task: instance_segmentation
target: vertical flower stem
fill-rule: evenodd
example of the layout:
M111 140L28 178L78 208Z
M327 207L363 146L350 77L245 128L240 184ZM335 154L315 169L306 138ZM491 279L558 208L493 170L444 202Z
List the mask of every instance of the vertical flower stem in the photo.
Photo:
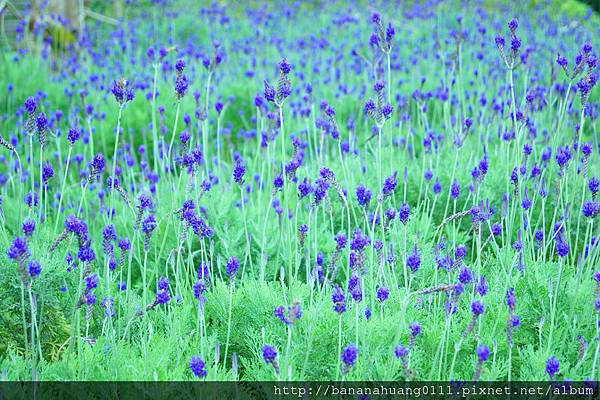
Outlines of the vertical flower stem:
M582 184L581 195L582 193L581 200L577 220L575 239L573 250L573 263L575 264L577 260L576 259L578 252L579 233L580 229L580 225L582 217L582 212L584 203L585 195L585 191L587 179L584 175ZM585 248L585 243L584 246Z
M291 356L292 331L292 324L288 324L287 327L288 335L287 339L286 352L285 358L286 356L286 367L288 371L288 381L292 380Z
M143 306L145 307L147 303L147 264L148 252L146 249L144 252L143 268L142 272L143 288Z
M382 158L382 144L383 126L379 127L378 125L378 156L377 154L378 162L378 173L379 185L380 189L383 185Z
M508 381L510 382L512 378L512 343L509 347L508 352L509 350L508 367ZM511 323L510 321L509 323Z
M119 144L120 135L121 119L123 107L124 106L120 105L118 115L116 136L115 140L113 156L113 166L111 176L111 183L110 198L108 214L110 219L112 217L112 213L114 198L114 192L116 191L115 186L115 180L117 161L117 155Z
M71 327L72 327L69 347L71 352L75 350L75 342L77 339L77 347L79 350L79 339L78 341L80 317L79 308L80 307L79 302L82 296L82 291L84 275L84 272L87 268L85 261L80 267L80 275L79 279L78 288L74 301L71 322Z
M519 132L517 132L517 122L516 115L517 107L516 102L514 82L513 73L513 68L509 68L509 73L510 87L513 110L513 127L515 131L515 139L517 148L515 152L516 154L516 163L519 167L521 154L520 137ZM510 164L508 164L508 165L510 169Z
M32 361L32 370L35 372L37 368L37 359L36 338L35 333L37 324L36 319L36 307L34 303L31 287L31 282L28 286L28 292L30 305L31 319L30 337Z
M342 338L342 314L339 314L338 319L338 352L336 361L337 369L336 376L336 380L339 380L340 376L341 368L340 359L341 361L341 350L342 344L341 346Z
M220 140L221 122L221 114L219 113L217 117L216 138L217 158L217 163L220 168L221 164L221 144Z
M35 201L34 203L35 195L35 186L33 168L33 162L34 158L33 153L33 136L31 133L29 139L29 154L30 158L29 162L30 166L30 170L29 172L31 179L30 178L31 184L31 190L32 200L30 208L29 206L29 211L28 216L31 216L31 213L34 207Z
M226 364L228 355L230 340L231 331L232 309L232 301L234 285L234 281L232 280L229 286L229 299L228 316L227 331L226 344L224 358L224 364Z
M158 146L159 146L157 129L156 116L156 96L157 90L158 68L158 64L153 64L154 74L153 80L152 99L152 107L151 111L152 121L152 129L153 151L153 158L154 170L157 171L158 169L158 161L159 157Z
M386 52L387 60L387 100L388 104L391 104L391 48Z
M267 205L267 209L263 220L262 239L261 251L260 270L260 280L264 282L265 272L265 261L266 253L265 249L266 243L266 229L268 217L271 206L271 200Z
M210 87L212 75L212 71L209 71L206 82L205 115L204 127L202 130L202 139L203 153L206 161L205 163L205 167L208 168L209 160L207 143L208 139L208 115L209 107Z
M39 159L39 192L40 190L39 199L39 218L41 222L43 219L43 192L44 194L43 187L43 172L42 174L43 166L42 154L43 152L43 146L40 142Z
M355 342L358 347L359 341L359 303L357 302L356 301L354 305L355 311Z
M282 163L284 163L286 158L285 153L285 133L284 129L283 110L282 105L278 107L279 115L280 126L281 144L281 159ZM283 173L284 181L286 180L286 175L284 174Z
M24 335L24 343L25 351L26 355L29 347L28 341L27 324L26 318L25 303L25 284L23 281L21 284L21 306L22 320Z
M177 128L180 111L180 109L181 101L177 101L177 104L174 124L173 127L172 134L168 149L166 164L166 168L168 173L172 172L171 171L171 155Z
M564 262L562 257L560 257L559 262L559 271L557 281L554 287L554 293L552 297L551 312L551 319L550 328L547 351L550 352L552 349L552 343L556 316L557 298L559 291L561 276Z
M453 377L456 359L457 359L457 356L461 349L464 338L464 336L461 336L460 341L455 344L455 348L450 368L450 372L448 376L449 379L452 379Z
M239 185L241 197L240 197L242 212L242 217L244 221L244 226L246 242L246 247L250 264L250 267L253 273L254 273L252 258L251 253L250 239L248 230L247 221L247 217L245 207L244 192L243 185Z
M566 93L565 98L559 110L559 112L558 116L559 116L556 128L556 131L559 135L561 126L564 116L564 114L568 105L569 96L571 89L573 81L569 79L569 85L568 85Z
M72 144L69 148L66 163L65 170L64 168L63 180L61 186L59 201L58 205L56 219L55 217L54 235L56 235L56 232L60 218L59 217L61 210L63 200L64 196L64 192L67 178L70 161L70 159L72 151Z
M408 289L408 281L407 264L406 266L407 258L407 227L405 223L404 225L404 229L403 254L403 267L404 283L404 287Z

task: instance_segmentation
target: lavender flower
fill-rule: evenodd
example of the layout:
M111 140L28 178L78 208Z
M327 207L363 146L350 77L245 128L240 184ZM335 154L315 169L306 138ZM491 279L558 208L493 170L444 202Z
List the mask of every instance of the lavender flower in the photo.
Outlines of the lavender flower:
M405 346L399 345L395 347L394 353L397 358L403 358L407 357L409 353L408 349Z
M279 375L280 370L279 369L278 358L278 354L277 350L274 346L268 345L264 345L262 349L263 358L266 364L271 364L273 367L277 375Z
M400 208L399 211L399 218L401 222L405 225L406 225L410 217L410 213L411 211L410 207L407 203L403 203Z
M22 226L22 230L26 237L31 237L34 231L35 231L36 225L35 220L28 218L23 222Z
M342 373L345 375L349 373L352 368L356 363L357 358L358 354L358 349L355 344L350 344L343 350L341 358L342 358L343 368Z
M457 179L455 178L451 186L451 195L453 199L458 199L460 195L461 191L460 185Z
M156 229L157 225L156 217L152 214L150 215L149 215L143 220L142 225L142 231L145 235L144 249L147 253L149 250L150 241L153 231Z
M477 349L477 350L478 361L476 371L474 376L473 381L478 381L481 375L483 367L483 364L489 359L490 353L489 347L485 345L480 345Z
M36 278L40 275L42 268L40 262L36 260L31 260L28 264L28 270L30 277L35 279Z
M226 267L227 276L231 279L230 280L236 279L235 278L239 269L240 263L236 256L232 256L228 259Z
M37 102L35 98L33 97L28 97L25 102L25 107L28 114L32 115L36 113L37 107Z
M199 378L203 378L207 376L207 374L206 365L204 361L200 356L196 355L195 355L191 357L190 364L189 363L190 368L195 376Z
M548 374L551 380L553 380L555 375L559 372L560 366L560 362L554 355L547 360L546 367L546 371Z
M357 200L360 206L364 207L368 207L372 194L370 190L364 186L363 185L359 185L356 190L356 194Z
M382 190L382 194L384 199L393 194L393 193L396 189L398 182L397 176L397 172L396 170L393 174L385 179L384 184Z
M417 322L412 322L409 327L411 336L410 339L409 352L410 350L411 352L415 345L416 339L421 333L421 325Z
M115 99L120 106L124 105L124 104L133 100L135 96L135 91L130 82L123 78L118 81L114 81L112 86L111 91Z
M377 291L377 299L378 299L380 303L384 303L389 297L389 289L385 287L380 287Z
M244 177L246 170L246 168L242 159L238 158L235 163L233 170L233 176L234 180L238 185L242 185L244 181Z
M333 290L332 297L333 306L333 310L341 316L346 310L346 298L343 289L341 289L339 285L336 284Z
M484 305L481 301L477 300L473 301L471 306L472 314L472 320L463 334L463 338L465 338L466 339L473 330L477 321L479 317L479 316L483 314L485 309Z
M28 253L28 248L26 239L23 237L16 237L13 241L10 247L7 252L8 257L13 260L17 260Z
M206 284L201 280L199 280L194 283L193 287L194 297L202 304L206 302L206 298L204 297L204 293L206 293L208 289L207 290Z
M406 261L407 265L413 273L417 272L420 267L421 263L421 258L416 244L415 244L412 251L408 256Z

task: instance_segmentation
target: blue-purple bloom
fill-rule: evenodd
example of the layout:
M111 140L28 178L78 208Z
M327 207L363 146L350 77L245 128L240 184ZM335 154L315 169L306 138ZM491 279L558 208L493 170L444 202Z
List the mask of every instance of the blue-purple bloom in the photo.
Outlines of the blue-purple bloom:
M353 344L349 344L343 351L341 356L343 365L344 367L342 372L346 375L355 364L357 359L358 353L358 348Z
M340 315L344 313L346 310L346 298L343 290L340 286L336 284L333 290L332 297L333 307L334 311Z
M380 287L377 291L377 299L382 303L386 301L389 297L389 289L385 287Z
M228 259L226 267L227 276L232 280L235 278L239 269L240 263L236 256L232 256Z
M40 262L36 260L31 260L28 264L28 271L31 278L36 278L40 275L42 268Z
M560 367L560 363L556 356L552 356L547 360L546 365L546 371L547 373L550 377L550 379L553 379L555 375L559 372Z
M189 363L190 368L195 376L199 378L203 378L207 376L206 364L203 359L199 356L195 355L191 357L190 364Z

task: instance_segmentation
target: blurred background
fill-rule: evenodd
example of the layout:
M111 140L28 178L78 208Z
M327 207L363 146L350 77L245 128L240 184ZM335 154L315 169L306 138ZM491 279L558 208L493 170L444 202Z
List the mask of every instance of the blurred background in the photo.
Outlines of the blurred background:
M54 48L64 48L76 43L83 27L96 21L104 24L117 25L119 20L130 15L134 15L150 7L155 3L171 3L183 6L188 2L196 3L197 0L0 0L0 43L5 47L15 48L18 38L24 39L27 44L28 32L32 32L38 26L44 26L46 38L51 38ZM515 2L515 8L543 6L553 8L574 18L589 18L590 10L594 9L597 16L600 11L600 0L528 0L524 2ZM499 5L504 5L513 0L482 0L478 2L489 8L493 8ZM396 9L401 9L403 4L407 5L424 1L412 0L401 0L395 2ZM325 7L331 2L325 1L312 0L304 3L312 3L316 7ZM235 2L230 1L215 1L224 6L235 8ZM369 7L367 1L358 1L347 2L354 4L364 3L365 7ZM248 0L258 6L262 2L254 0ZM428 1L434 5L441 1ZM36 43L28 42L30 48Z

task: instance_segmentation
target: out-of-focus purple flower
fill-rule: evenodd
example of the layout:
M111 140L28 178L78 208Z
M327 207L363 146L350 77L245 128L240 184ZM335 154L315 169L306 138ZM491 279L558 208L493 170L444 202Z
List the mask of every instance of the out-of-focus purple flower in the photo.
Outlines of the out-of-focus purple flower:
M407 203L403 203L400 208L399 211L399 218L401 222L405 225L406 225L410 217L411 208L410 207Z
M265 344L262 348L262 352L263 358L266 364L271 364L275 370L276 374L279 374L278 355L277 349L275 347L271 345Z
M28 264L28 271L31 278L36 278L40 275L42 268L40 262L36 260L31 260Z
M380 287L377 291L377 299L382 303L386 301L389 297L389 289L385 287Z
M233 176L234 180L238 185L242 185L244 181L244 177L246 170L246 168L242 159L238 158L235 163L233 170Z
M552 356L547 360L546 367L546 371L547 373L550 377L550 379L553 379L555 375L559 372L560 367L560 363L556 356Z
M36 225L35 220L28 218L23 222L22 226L22 230L26 237L30 237L33 233L35 231Z
M333 290L332 297L333 307L334 311L340 315L344 313L346 310L346 300L345 295L343 290L340 286L336 284Z
M343 365L344 367L342 372L346 375L355 364L357 359L358 353L358 348L353 344L349 344L343 351L341 356Z
M417 271L420 267L421 263L421 258L416 244L415 244L412 251L408 256L406 261L407 265L413 273Z
M482 363L487 361L490 355L490 351L488 346L484 345L480 345L477 349L477 354L480 362Z
M227 275L232 281L235 278L239 269L240 263L236 256L231 256L228 260L226 265L226 269Z
M195 376L199 378L203 378L207 376L206 364L200 356L196 355L191 358L189 366Z

